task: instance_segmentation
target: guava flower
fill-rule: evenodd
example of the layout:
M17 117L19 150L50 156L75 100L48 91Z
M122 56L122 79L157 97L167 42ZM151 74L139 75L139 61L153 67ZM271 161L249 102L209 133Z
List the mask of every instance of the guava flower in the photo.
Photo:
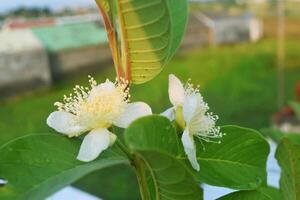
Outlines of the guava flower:
M219 127L216 127L216 120L219 118L211 113L208 113L209 107L204 101L199 91L198 87L194 88L192 84L188 82L185 87L177 77L171 74L169 77L169 98L173 106L160 115L165 116L171 120L176 122L181 128L183 132L181 140L186 154L192 166L195 170L199 171L200 169L199 163L197 162L196 151L196 147L194 137L198 138L202 144L202 140L208 142L219 142L214 140L218 138L223 137Z
M152 114L151 108L145 103L141 102L129 103L129 95L128 84L124 81L118 81L114 83L108 80L103 83L98 85L96 81L91 77L89 77L90 87L75 86L73 93L68 96L64 96L63 102L57 102L53 105L57 106L58 110L51 113L47 120L47 124L58 132L71 137L78 136L87 132L89 133L85 136L81 145L77 159L86 162L92 161L98 157L102 151L113 145L117 136L107 129L114 125L125 129L131 122L140 117Z

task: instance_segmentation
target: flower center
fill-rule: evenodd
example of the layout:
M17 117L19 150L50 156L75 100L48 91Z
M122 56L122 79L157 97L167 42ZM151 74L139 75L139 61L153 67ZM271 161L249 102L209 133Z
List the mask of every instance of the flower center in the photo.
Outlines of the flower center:
M91 88L85 88L77 85L74 89L74 94L72 94L68 97L65 96L63 103L58 103L54 104L57 105L59 110L63 110L71 113L75 115L75 121L80 125L91 128L108 128L118 117L124 110L126 105L128 101L129 94L128 93L127 84L124 82L113 83L107 80L106 82L98 85L94 79L90 77L90 81Z

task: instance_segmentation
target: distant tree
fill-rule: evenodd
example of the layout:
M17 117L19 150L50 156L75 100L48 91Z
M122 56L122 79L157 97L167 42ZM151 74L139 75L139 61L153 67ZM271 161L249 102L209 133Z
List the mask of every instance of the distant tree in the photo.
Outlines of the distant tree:
M230 7L236 5L237 4L236 0L221 0L220 3L223 3L226 7Z
M6 16L22 17L33 18L45 16L51 16L53 15L52 11L48 8L47 7L43 8L36 8L38 7L32 8L20 7L16 9L9 12Z

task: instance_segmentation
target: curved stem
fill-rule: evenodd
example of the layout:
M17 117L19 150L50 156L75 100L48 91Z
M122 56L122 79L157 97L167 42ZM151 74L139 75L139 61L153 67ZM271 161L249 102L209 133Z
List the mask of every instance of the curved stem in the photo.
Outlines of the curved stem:
M135 170L135 172L139 186L140 190L141 198L143 200L150 200L150 193L148 189L147 179L146 174L147 168L145 162L136 154L132 154L128 148L118 139L117 139L116 143L121 150L126 154Z
M121 150L125 153L131 162L135 159L134 158L133 155L125 145L118 139L117 138L116 143Z
M146 165L142 159L136 154L132 154L126 146L118 139L117 139L116 143L121 150L125 153L131 162L131 164L135 169L137 179L140 191L141 199L144 200L150 200L150 193L148 189L148 187L146 175L146 169L147 171Z
M141 197L142 200L150 200L150 194L148 188L146 174L146 167L143 160L141 159L136 155L135 156L133 162L133 164L135 168L137 179L139 186Z

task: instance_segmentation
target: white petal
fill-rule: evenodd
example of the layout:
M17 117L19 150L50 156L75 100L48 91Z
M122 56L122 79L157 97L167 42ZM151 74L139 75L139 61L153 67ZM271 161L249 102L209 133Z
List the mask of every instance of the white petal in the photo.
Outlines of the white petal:
M103 150L107 149L110 145L111 141L111 134L113 134L106 129L95 129L85 136L80 148L79 153L77 157L77 159L81 161L88 162L93 160L97 158Z
M95 87L91 90L88 98L89 100L93 100L93 98L98 96L100 92L101 94L103 91L107 91L115 89L115 84L112 82L108 80L106 80L106 82L100 84Z
M151 109L146 103L140 102L134 102L136 103L131 103L127 105L124 111L115 122L114 124L119 127L124 128L128 127L129 124L135 120L139 118L145 116L153 114Z
M193 136L190 135L187 129L183 132L182 139L181 139L183 144L184 150L193 168L197 171L201 170L200 169L200 167L197 161L196 152L196 146L194 142Z
M196 113L197 107L198 107L201 100L201 96L198 94L190 94L185 97L182 108L184 120L185 120L187 124L190 123L191 119L193 118Z
M172 74L170 74L169 77L169 87L168 91L170 100L173 105L175 106L182 105L184 101L185 93L185 91L183 85L179 79L176 76Z
M47 119L47 124L52 128L56 130L56 131L69 136L71 137L75 135L79 134L87 130L86 129L85 127L79 126L74 123L74 117L76 116L67 112L61 111L54 111L56 112L52 112Z
M174 121L175 119L175 111L174 107L168 109L167 110L160 114L161 115L167 117L170 121Z
M110 132L110 142L109 146L112 146L115 142L117 138L118 137L114 134Z

